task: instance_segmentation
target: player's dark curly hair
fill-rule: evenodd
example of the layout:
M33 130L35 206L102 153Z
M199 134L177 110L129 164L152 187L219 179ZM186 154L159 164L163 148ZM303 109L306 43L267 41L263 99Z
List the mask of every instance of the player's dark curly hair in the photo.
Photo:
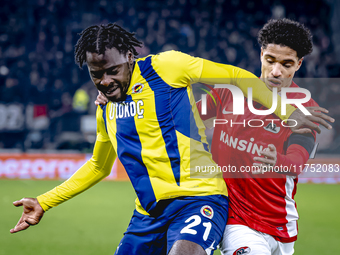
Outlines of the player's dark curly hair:
M75 62L79 65L80 69L86 61L86 51L99 54L104 54L105 50L115 47L119 52L124 54L130 51L136 56L139 55L134 47L141 47L142 43L135 38L135 33L131 33L116 24L110 23L106 25L97 25L91 26L85 29L80 33L80 37L75 47Z
M273 20L269 20L263 27L259 32L258 37L258 41L261 46L265 49L268 44L276 44L289 47L297 52L297 56L299 59L311 53L313 48L312 39L312 35L309 29L302 24L301 23L284 18L284 19Z

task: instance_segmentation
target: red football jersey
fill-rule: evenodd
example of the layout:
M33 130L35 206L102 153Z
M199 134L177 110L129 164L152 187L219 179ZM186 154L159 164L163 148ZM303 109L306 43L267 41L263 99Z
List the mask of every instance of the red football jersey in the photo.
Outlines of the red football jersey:
M267 173L254 175L246 166L252 166L254 162L253 157L260 156L259 152L270 144L275 145L277 152L286 155L287 141L292 132L289 127L285 127L276 115L255 115L249 111L246 97L244 101L244 115L233 115L233 100L232 95L228 89L215 89L222 100L222 106L217 99L216 104L209 95L207 99L207 114L200 117L204 120L216 117L215 126L211 148L213 159L223 169L233 168L234 173L225 179L227 185L230 202L228 224L242 224L261 232L271 235L277 240L284 242L291 242L296 240L298 231L297 222L299 217L294 199L298 177L277 173L271 174ZM287 93L287 98L304 98L305 94L297 93ZM253 102L254 108L261 110L268 109L258 103ZM319 106L312 99L303 106ZM197 106L201 113L201 100ZM293 81L291 87L298 87ZM293 172L294 167L289 166ZM263 178L272 176L276 178Z

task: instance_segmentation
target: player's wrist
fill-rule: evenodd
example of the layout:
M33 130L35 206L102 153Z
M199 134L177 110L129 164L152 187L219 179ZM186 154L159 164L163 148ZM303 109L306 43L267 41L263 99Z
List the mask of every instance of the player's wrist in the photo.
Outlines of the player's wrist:
M36 197L35 199L37 203L37 207L38 205L44 213L45 212L49 210L49 209L53 207L48 206L47 203L45 203L43 198L41 194L40 196Z

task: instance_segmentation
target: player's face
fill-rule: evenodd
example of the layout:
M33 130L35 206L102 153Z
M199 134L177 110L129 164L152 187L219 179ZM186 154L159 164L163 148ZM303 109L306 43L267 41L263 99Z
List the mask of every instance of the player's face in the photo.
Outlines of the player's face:
M133 56L131 52L124 54L120 53L115 47L111 49L107 49L103 54L99 55L96 53L86 52L86 59L89 72L92 80L96 87L100 91L111 101L121 101L125 100L127 91L129 86L133 67Z
M280 91L282 87L288 87L290 86L295 73L300 67L302 63L303 58L298 59L296 51L286 46L281 46L277 44L268 44L266 48L261 48L261 61L262 65L261 70L262 71L261 78L265 83L267 87L271 90L275 87Z

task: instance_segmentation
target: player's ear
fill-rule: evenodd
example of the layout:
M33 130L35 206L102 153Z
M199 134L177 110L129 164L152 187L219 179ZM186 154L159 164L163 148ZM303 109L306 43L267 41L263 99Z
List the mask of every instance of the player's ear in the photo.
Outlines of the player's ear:
M304 58L303 57L299 59L298 62L297 66L296 71L299 70L299 69L301 66Z
M127 54L127 59L129 64L133 64L134 58L134 57L131 51L128 51Z
M264 50L264 49L265 48L261 47L260 59L261 63L263 62Z
M263 55L264 55L263 51L263 47L261 47L260 60L262 65L263 61Z

